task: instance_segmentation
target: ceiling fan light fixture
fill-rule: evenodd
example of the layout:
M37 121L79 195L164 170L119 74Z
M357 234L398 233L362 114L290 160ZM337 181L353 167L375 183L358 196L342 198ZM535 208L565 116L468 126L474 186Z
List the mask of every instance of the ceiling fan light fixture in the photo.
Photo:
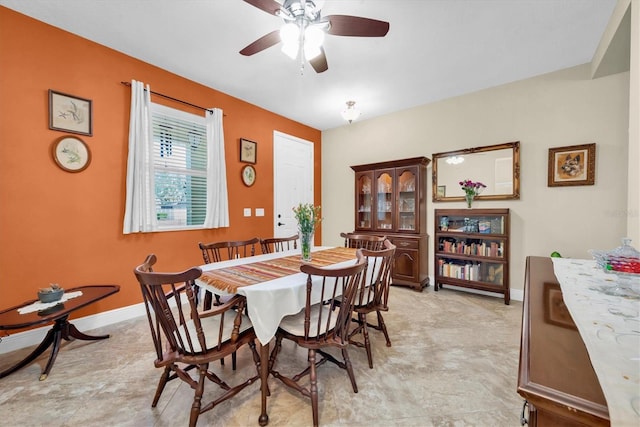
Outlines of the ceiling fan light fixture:
M280 39L284 45L298 44L300 35L300 28L294 23L289 22L282 26L280 30Z
M313 45L305 42L304 49L304 55L306 60L311 60L315 58L321 54L320 46Z
M281 50L284 53L290 58L294 60L295 60L298 54L299 49L299 45L296 41L296 43L283 43Z
M311 25L306 28L304 32L304 40L305 46L308 45L316 47L320 47L324 41L324 31L317 26Z
M350 124L355 120L361 115L361 111L355 108L355 101L348 101L346 102L347 108L342 111L341 114L344 120L348 121Z

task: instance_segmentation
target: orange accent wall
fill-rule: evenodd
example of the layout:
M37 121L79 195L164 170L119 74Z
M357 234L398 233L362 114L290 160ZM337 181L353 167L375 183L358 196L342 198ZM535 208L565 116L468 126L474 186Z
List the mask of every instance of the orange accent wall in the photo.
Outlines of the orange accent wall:
M320 204L321 132L154 66L0 6L0 296L0 310L36 298L37 289L55 281L65 288L86 284L113 283L121 286L120 292L75 314L79 317L141 302L140 290L132 271L151 251L158 256L157 270L180 270L202 264L198 241L236 240L254 237L270 237L273 233L273 131L277 130L315 143L315 203ZM198 105L223 109L231 227L223 229L122 235L123 225L130 97L130 88L119 83L132 79L148 83L153 90ZM93 136L79 136L90 148L92 159L88 168L80 173L67 173L56 166L51 154L51 144L65 133L48 129L48 89L93 100ZM240 180L239 141L241 137L258 142L257 180L253 187L245 187ZM243 207L265 207L265 217L242 217ZM198 114L203 112L152 95L153 101Z

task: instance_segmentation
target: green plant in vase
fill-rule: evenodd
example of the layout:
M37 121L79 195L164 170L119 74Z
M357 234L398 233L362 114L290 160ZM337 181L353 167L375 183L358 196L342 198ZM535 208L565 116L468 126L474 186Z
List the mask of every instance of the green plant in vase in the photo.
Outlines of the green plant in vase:
M465 193L465 199L467 203L467 207L470 208L472 207L472 203L475 197L481 193L487 186L480 182L474 182L470 180L466 179L467 180L460 181L459 184Z
M313 239L313 235L316 228L322 220L320 213L321 208L312 204L302 204L302 203L292 209L297 220L300 237L302 256L302 261L311 261L311 243Z

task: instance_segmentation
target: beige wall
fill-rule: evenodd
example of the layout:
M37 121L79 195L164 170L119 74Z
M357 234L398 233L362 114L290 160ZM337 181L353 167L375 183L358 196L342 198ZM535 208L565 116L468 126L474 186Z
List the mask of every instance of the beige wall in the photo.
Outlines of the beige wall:
M628 204L627 212L628 218L628 235L634 239L636 249L640 246L640 192L639 188L640 178L640 135L640 0L633 0L631 7L630 64L630 87L629 96L630 100L629 115L629 158L628 162L629 172L629 176L628 181L629 185Z
M554 250L566 257L589 258L588 248L608 249L618 246L627 229L627 170L629 107L629 72L622 73L591 80L589 64L501 86L368 120L361 120L349 125L323 132L323 195L323 244L340 244L339 232L354 229L354 190L352 165L424 155L430 158L433 153L520 140L521 144L521 200L475 202L475 208L511 208L511 264L510 279L514 299L522 299L525 258L529 255L547 256ZM547 187L548 148L596 142L596 181L594 186ZM427 220L429 235L433 235L433 208L464 208L464 202L433 203L429 185ZM429 266L431 280L433 276L433 241L430 237Z

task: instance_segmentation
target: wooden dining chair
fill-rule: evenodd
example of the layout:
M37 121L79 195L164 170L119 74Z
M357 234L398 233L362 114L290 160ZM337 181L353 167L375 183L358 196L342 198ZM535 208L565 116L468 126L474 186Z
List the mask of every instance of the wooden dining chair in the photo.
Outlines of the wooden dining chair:
M202 253L203 260L205 264L239 258L244 258L250 256L254 256L256 245L260 243L260 239L256 237L247 240L237 241L224 241L205 243L200 242L199 247ZM205 291L202 304L203 310L208 310L214 305L221 305L228 301L233 297L227 296L224 297L217 294L213 294L209 291ZM232 355L232 369L235 370L237 357L235 351ZM224 366L224 357L219 361ZM215 298L215 304L213 301Z
M273 238L260 239L261 250L263 254L286 251L286 250L297 249L297 242L299 238L298 234L289 237Z
M357 251L357 264L342 268L325 268L304 264L299 270L307 274L306 295L306 304L304 310L297 314L285 317L281 322L276 334L276 341L269 360L269 371L276 378L280 380L287 386L310 398L312 406L313 425L318 426L318 393L316 368L328 360L347 371L354 393L358 392L357 386L348 352L348 336L354 296L366 273L366 260L360 251ZM285 376L275 369L278 354L282 348L282 339L287 339L308 350L308 367L295 376ZM341 350L342 362L337 359L325 350L332 347ZM308 389L297 382L308 374L310 382ZM312 305L312 295L318 298L318 303ZM341 298L340 305L337 298Z
M371 345L368 330L372 328L383 332L387 347L392 346L382 314L383 311L388 311L388 300L393 262L396 248L389 240L384 240L384 249L376 251L361 249L368 262L367 275L355 297L353 305L353 309L356 317L352 319L358 326L349 333L349 343L366 349L369 367L373 369ZM367 323L367 314L376 312L377 324ZM362 333L363 341L357 341L352 338Z
M201 270L195 267L185 271L174 273L156 273L152 268L156 261L156 255L150 254L144 263L135 268L134 273L140 285L157 357L154 363L156 367L164 369L153 400L152 407L156 406L167 382L176 378L183 380L194 390L194 397L190 415L189 426L195 426L199 415L214 408L218 404L227 400L258 379L260 359L255 347L255 334L249 319L243 314L243 310L233 310L234 306L244 307L246 300L239 295L224 304L203 312L198 312L195 294L195 281L201 274ZM210 363L232 353L245 344L251 347L256 368L256 375L232 387L225 382L209 369ZM225 391L207 404L202 404L204 385L207 379L218 385ZM192 369L197 372L196 379L191 374Z
M222 241L207 243L199 242L199 248L201 249L203 258L205 263L209 263L238 258L242 258L255 255L255 247L260 243L260 239L256 237L247 240L237 241Z
M240 241L223 241L207 243L199 242L199 247L205 264L227 260L246 257L255 255L255 247L260 243L260 239L256 237L251 239ZM207 291L204 296L203 301L203 309L209 309L212 305L212 293ZM215 295L216 305L222 303L220 295Z
M370 250L379 250L383 248L384 242L387 238L384 236L369 235L365 234L345 233L344 232L339 235L344 238L344 246L350 248L360 248Z

